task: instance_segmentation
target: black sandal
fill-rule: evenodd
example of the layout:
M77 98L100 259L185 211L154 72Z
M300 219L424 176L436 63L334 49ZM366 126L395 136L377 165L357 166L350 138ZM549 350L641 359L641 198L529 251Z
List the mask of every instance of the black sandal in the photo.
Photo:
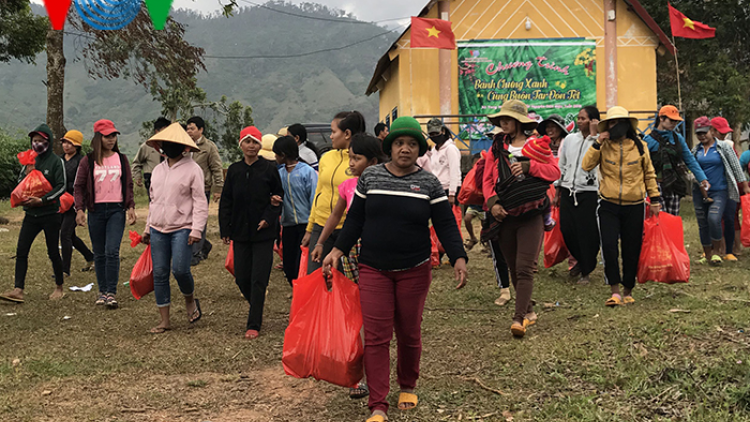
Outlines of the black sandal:
M191 315L192 319L188 319L191 324L198 322L201 319L202 315L199 299L194 299L195 304L196 308ZM197 317L194 317L197 311L198 315Z
M350 388L349 393L349 397L352 399L361 399L367 397L369 394L369 390L366 384L364 383L360 383L354 388Z

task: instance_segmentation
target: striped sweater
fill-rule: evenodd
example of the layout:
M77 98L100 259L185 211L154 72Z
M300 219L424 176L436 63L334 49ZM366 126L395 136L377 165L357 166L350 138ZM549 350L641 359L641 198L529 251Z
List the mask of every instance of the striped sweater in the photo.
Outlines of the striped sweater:
M361 236L360 262L382 271L393 271L413 268L429 260L431 251L429 221L431 220L438 236L452 264L459 258L468 259L462 244L456 221L444 190L439 180L432 174L420 169L416 172L402 177L397 177L388 171L384 164L367 167L359 179L353 202L348 212L346 221L335 245L340 250L348 252Z

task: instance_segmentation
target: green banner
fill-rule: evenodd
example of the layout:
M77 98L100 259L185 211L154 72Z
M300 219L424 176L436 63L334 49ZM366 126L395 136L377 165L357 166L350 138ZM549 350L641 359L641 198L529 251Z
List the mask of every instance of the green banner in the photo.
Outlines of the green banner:
M596 104L596 45L594 40L576 39L554 40L494 40L465 42L458 45L459 80L459 113L463 115L484 115L496 113L504 102L513 99L522 101L529 106L530 112L544 118L552 114L559 114L569 123L575 121L577 114L582 107ZM461 127L460 138L465 139L479 139L492 128L484 119L478 118Z

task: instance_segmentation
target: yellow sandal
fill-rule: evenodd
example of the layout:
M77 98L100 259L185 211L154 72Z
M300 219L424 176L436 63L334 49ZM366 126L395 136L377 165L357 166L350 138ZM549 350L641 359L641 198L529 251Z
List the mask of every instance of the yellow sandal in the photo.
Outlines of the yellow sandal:
M608 299L605 303L606 306L611 307L622 306L623 302L621 298L613 295L613 296Z
M409 410L413 409L417 406L418 402L418 397L416 394L404 392L399 393L398 409L403 410Z
M386 422L387 420L387 418L379 414L377 415L373 415L365 421L368 422Z

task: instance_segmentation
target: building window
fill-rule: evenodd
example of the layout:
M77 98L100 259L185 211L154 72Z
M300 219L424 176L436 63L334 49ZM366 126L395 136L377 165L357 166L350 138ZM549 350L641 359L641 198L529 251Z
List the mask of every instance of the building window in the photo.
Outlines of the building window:
M398 117L398 107L397 107L392 110L391 115L392 120L395 121Z
M388 127L390 127L390 115L387 115L385 119L385 125Z

